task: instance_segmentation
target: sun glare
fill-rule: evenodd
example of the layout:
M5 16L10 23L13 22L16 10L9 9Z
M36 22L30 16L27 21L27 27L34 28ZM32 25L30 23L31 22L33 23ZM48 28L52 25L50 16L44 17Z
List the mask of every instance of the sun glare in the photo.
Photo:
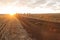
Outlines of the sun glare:
M9 13L10 16L11 14L11 16L16 14L12 13Z
M57 12L49 8L43 8L37 7L33 9L28 7L20 7L12 6L8 6L6 7L1 7L2 9L1 8L0 13L7 13L11 15L14 15L16 13L54 13Z

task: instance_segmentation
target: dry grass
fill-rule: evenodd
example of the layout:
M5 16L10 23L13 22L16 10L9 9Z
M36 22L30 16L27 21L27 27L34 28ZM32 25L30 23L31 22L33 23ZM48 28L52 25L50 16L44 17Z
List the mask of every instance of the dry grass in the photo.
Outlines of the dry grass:
M37 19L42 20L55 22L60 22L60 14L26 14L22 16L27 17L28 17Z

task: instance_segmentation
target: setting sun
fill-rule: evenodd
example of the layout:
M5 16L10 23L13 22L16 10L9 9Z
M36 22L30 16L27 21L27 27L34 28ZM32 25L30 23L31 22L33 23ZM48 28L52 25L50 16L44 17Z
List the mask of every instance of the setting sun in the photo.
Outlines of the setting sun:
M9 15L15 15L15 13L9 13Z

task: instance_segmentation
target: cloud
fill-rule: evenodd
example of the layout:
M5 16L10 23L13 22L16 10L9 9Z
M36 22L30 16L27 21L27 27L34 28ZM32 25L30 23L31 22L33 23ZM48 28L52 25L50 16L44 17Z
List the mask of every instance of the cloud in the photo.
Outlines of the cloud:
M17 4L20 4L24 6L27 6L33 8L37 7L41 7L45 8L46 7L51 8L55 10L60 10L60 0L17 0L20 2Z
M11 6L11 7L17 6L17 7L23 7L25 8L28 7L29 10L32 9L33 11L36 9L37 10L41 9L40 11L43 10L44 11L44 9L47 9L48 8L49 10L54 10L54 11L57 11L57 12L60 11L60 0L0 0L0 6L2 6L0 7L1 8L1 7L5 7L5 6ZM33 10L33 9L35 9ZM38 8L37 7L38 7ZM37 8L37 9L36 8ZM26 10L27 10L27 9Z

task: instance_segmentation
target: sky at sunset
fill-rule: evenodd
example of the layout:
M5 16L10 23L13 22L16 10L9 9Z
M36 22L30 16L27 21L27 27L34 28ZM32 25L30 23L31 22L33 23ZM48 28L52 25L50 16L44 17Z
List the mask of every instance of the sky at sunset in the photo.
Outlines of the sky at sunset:
M0 0L0 13L60 13L60 0Z

